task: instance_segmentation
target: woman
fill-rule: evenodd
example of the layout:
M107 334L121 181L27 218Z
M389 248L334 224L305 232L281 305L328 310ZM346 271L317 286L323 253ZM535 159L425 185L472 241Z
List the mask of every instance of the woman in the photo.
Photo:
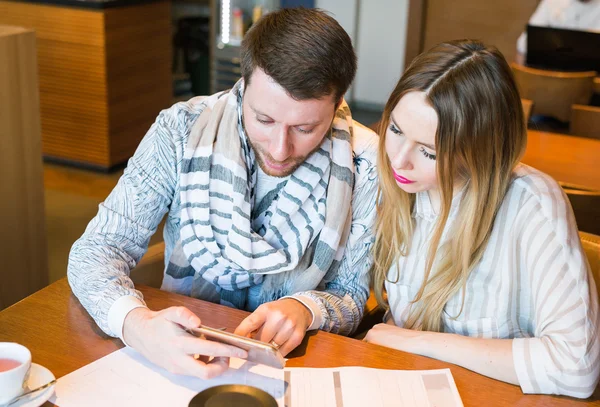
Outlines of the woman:
M578 235L572 211L563 192L552 178L519 162L526 148L526 130L518 92L508 65L498 50L473 41L459 41L440 45L417 57L400 80L386 105L380 130L379 167L380 184L374 253L374 284L378 303L389 308L387 324L379 324L369 331L365 341L450 362L496 379L520 385L524 393L562 394L584 398L589 397L595 389L599 375L598 302L596 290Z

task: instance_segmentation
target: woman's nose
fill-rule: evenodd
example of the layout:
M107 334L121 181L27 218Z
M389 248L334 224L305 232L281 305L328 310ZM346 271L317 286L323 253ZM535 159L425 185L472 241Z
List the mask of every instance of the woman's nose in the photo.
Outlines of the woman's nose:
M395 169L404 170L409 170L413 169L411 158L411 152L412 146L408 143L403 143L393 156L390 161L392 165Z

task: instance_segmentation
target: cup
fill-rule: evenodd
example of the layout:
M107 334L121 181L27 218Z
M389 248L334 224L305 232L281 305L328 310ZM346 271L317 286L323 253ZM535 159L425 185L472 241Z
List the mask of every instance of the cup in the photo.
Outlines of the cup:
M23 393L31 366L31 352L25 347L19 344L10 342L0 342L0 405L5 404Z

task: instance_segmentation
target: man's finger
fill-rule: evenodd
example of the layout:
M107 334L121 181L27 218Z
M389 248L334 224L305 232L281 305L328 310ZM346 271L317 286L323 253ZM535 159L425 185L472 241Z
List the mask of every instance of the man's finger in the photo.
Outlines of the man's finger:
M219 364L229 367L230 362L230 358L226 357L216 357L212 359L206 364Z
M283 349L283 345L288 341L289 341L293 334L296 328L293 322L288 320L282 324L272 337L266 342L270 342L272 341L279 345Z
M231 345L221 343L214 341L206 340L197 338L190 335L190 336L179 338L179 346L182 351L189 355L199 354L198 355L218 357L220 356L229 357L235 357L244 359L247 358L247 352L244 350Z
M168 320L175 323L181 325L186 328L195 328L200 326L201 322L199 317L195 315L192 311L184 307L171 307L162 311L164 317Z
M282 356L286 356L290 352L296 348L302 341L305 335L305 332L301 330L295 330L289 338L281 347L279 350Z
M275 338L280 332L286 337L280 338L281 342L275 342L280 345L287 340L293 329L293 322L282 317L278 317L278 316L272 313L255 336L255 339L265 342L269 342L275 339ZM288 332L286 336L284 332L281 332L287 330Z
M220 363L214 363L216 364L209 363L207 364L193 358L193 356L186 356L179 360L179 365L182 371L186 372L185 374L192 376L198 377L202 379L209 379L219 375L225 372L228 368L228 364Z
M206 368L208 377L206 378L212 378L222 374L229 368L229 358L221 357L216 357L218 358L213 358L210 362L206 364Z
M248 336L253 332L258 330L262 327L265 322L267 313L262 311L261 309L257 309L254 313L245 318L235 330L234 333L241 336Z

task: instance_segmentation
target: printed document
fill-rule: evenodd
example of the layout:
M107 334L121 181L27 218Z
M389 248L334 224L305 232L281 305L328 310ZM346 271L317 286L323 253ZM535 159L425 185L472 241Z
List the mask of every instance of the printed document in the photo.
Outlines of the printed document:
M439 407L463 407L461 399L449 369L417 371L413 370L391 370L356 367L322 368L286 368L282 370L250 363L240 359L231 359L231 368L222 376L207 380L172 374L148 361L132 348L122 348L59 379L55 387L55 393L50 401L61 407L100 406L162 406L187 407L191 399L198 393L210 387L225 384L245 384L257 387L269 393L277 400L279 407L317 407L321 406L350 407L424 406Z

